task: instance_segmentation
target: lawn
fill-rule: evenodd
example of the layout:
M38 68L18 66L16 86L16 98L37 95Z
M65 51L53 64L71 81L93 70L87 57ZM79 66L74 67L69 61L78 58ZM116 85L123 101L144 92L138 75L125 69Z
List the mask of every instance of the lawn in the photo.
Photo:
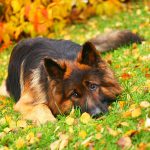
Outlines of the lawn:
M108 114L105 115L96 119L91 119L87 113L80 114L79 110L76 110L66 117L61 115L57 117L58 119L57 123L48 123L44 125L37 126L30 122L23 120L19 114L13 111L14 100L10 98L0 97L0 150L6 149L51 149L49 148L63 149L64 146L67 150L74 149L94 149L98 150L103 149L112 150L124 148L145 150L143 149L150 149L150 122L149 124L149 128L145 126L148 122L148 113L150 119L150 57L149 59L150 51L150 13L147 7L140 5L134 5L134 8L128 11L119 13L120 14L110 17L94 17L90 19L84 24L75 24L64 29L61 34L56 32L55 38L70 39L81 44L96 34L103 32L110 29L129 29L142 35L147 40L139 45L134 44L129 46L124 46L112 52L102 55L105 60L110 63L110 67L114 70L115 74L123 88L123 92L112 105ZM7 75L7 66L12 46L0 54L0 84Z

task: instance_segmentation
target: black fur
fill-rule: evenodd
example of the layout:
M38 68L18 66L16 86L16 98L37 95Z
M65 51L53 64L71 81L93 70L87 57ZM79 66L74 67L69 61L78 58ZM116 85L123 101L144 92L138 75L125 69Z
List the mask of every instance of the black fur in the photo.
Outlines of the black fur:
M47 57L55 59L62 59L73 60L76 58L77 54L81 49L81 46L77 44L67 40L52 40L45 38L37 38L33 39L29 39L21 41L17 44L13 50L10 58L10 62L8 68L8 76L6 81L7 91L11 94L9 95L13 96L15 100L19 100L21 91L20 86L20 82L19 84L20 78L20 68L23 61L24 61L24 78L28 77L33 69L37 68L42 60L43 59ZM43 74L41 73L43 77L44 75L44 71Z
M117 30L116 31L112 31L101 35L97 35L96 37L89 40L89 41L93 43L98 51L103 52L104 52L117 49L119 47L124 45L124 46L134 43L140 43L145 40L144 39L136 34L131 32L132 31L126 30L121 30L123 31Z

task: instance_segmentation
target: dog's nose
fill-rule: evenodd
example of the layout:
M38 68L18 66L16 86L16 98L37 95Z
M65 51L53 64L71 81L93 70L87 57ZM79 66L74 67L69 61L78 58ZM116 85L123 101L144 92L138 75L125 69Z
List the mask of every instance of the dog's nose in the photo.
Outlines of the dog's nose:
M102 114L102 112L100 108L96 107L97 108L93 108L90 112L91 116L93 117L97 117Z

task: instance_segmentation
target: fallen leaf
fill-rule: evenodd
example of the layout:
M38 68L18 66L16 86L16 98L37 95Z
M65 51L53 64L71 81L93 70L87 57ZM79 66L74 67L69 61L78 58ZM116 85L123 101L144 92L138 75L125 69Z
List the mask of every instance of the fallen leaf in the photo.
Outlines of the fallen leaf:
M146 149L150 148L150 144L148 144L141 142L139 145L138 149L141 150L148 150Z
M86 131L82 130L79 132L79 137L81 137L82 139L86 139L85 138L87 135Z
M145 127L148 128L150 128L150 118L147 116L149 115L147 115L145 123Z
M0 139L1 139L7 134L5 132L0 132Z
M146 108L150 107L150 102L146 101L142 101L140 104L140 107L145 108Z
M26 120L18 120L17 123L17 127L24 128L28 125L27 124Z
M123 149L127 149L131 147L132 143L131 139L129 138L131 137L126 136L125 137L121 137L117 142L117 145L121 147Z
M123 126L127 126L128 128L129 124L126 122L121 122L120 124Z
M127 111L123 113L122 116L124 118L126 118L131 116L131 112L129 111Z
M125 101L118 101L118 103L121 109L125 106Z
M2 125L6 124L6 119L4 117L0 119L0 125Z
M98 140L102 138L102 134L98 133L95 135L96 140L97 139Z
M7 127L6 128L5 127L3 131L6 133L10 133L8 132L12 131L12 129Z
M89 142L90 142L93 137L94 136L91 136L89 137L80 144L86 146L87 146Z
M61 138L61 142L59 148L59 150L62 150L68 145L69 137L68 135L62 134L60 138Z
M16 122L12 120L10 121L9 122L9 128L14 129L16 128Z
M145 76L147 79L150 78L150 74L146 73L148 74L145 74Z
M38 132L36 136L39 140L40 139L42 138L42 133L40 132Z
M60 133L62 134L59 135L59 139L54 142L50 144L50 149L53 150L62 150L68 145L69 137L68 135Z
M122 79L126 80L131 78L132 76L128 73L123 73L121 76Z
M119 133L119 132L114 130L109 127L107 127L107 129L110 135L114 136L114 137L118 135Z
M73 125L75 119L69 116L66 117L66 122L65 120L66 124L71 125Z
M69 133L72 133L70 134L74 133L73 127L71 125L69 128Z
M59 146L61 141L59 140L56 141L52 143L51 142L50 149L51 150L59 150Z
M128 131L123 135L126 136L131 137L139 132L136 130L130 130Z
M25 144L24 138L23 140L20 136L19 138L16 142L16 145L17 149L23 148Z
M139 117L141 114L141 110L138 106L138 108L133 109L131 113L131 116L134 118Z
M91 116L87 113L86 112L82 114L80 118L80 121L85 124L89 123L90 120L91 122Z

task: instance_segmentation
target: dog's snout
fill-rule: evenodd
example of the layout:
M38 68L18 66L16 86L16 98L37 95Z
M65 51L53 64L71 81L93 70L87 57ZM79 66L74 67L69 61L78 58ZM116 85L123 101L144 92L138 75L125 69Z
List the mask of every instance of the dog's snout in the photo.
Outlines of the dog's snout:
M96 117L100 115L101 113L102 115L102 112L100 108L96 107L97 108L92 108L90 112L90 114L92 117Z

